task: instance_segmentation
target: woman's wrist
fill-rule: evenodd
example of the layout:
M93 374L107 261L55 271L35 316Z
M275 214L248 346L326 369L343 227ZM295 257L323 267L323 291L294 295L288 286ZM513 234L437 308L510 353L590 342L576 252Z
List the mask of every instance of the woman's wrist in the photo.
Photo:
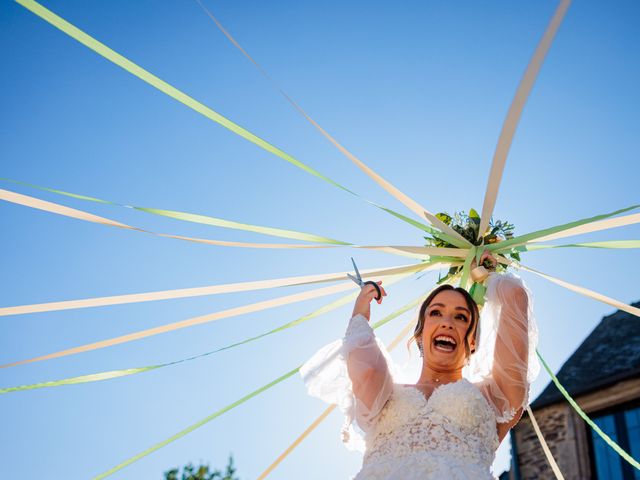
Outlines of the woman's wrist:
M352 313L352 318L358 315L362 315L368 322L370 319L370 312L368 311L356 308L355 307Z

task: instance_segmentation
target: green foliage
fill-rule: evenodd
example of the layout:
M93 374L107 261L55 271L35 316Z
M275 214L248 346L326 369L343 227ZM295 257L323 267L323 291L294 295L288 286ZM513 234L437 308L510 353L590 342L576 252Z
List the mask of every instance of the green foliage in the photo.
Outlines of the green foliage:
M478 233L481 219L477 211L471 208L468 214L464 212L457 212L452 216L445 212L441 212L435 215L438 218L474 245L489 244L512 238L513 236L514 225L509 222L491 219L487 229L479 239ZM455 246L441 239L435 235L432 237L425 237L429 246L455 248Z
M234 476L236 470L233 464L233 457L230 456L225 472L218 470L210 471L209 464L196 467L190 463L184 466L180 477L180 468L175 468L168 471L164 472L164 480L239 480L239 478Z
M464 212L455 212L453 216L445 212L436 213L436 217L449 226L472 244L477 246L495 243L513 238L515 225L505 221L491 219L485 232L480 237L478 234L481 220L480 216L476 210L470 209L468 214ZM430 247L447 248L456 248L456 246L438 237L437 233L430 236L423 237L426 241L426 246ZM455 278L461 274L462 266L450 267L446 276L439 278L438 283L452 282ZM514 260L520 261L520 255L515 249L505 254L498 254L497 256L509 257ZM502 271L507 267L499 263L495 270ZM490 263L486 259L482 266L491 267Z

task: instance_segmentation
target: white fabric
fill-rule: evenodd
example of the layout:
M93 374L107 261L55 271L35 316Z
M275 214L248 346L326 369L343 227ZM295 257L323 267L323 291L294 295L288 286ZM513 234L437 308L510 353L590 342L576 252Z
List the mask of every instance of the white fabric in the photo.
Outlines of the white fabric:
M490 467L498 445L497 423L510 421L519 408L528 405L529 386L540 369L535 354L537 334L530 292L519 277L510 273L500 274L492 273L487 280L487 294L480 321L480 340L469 366L463 368L463 380L438 386L428 398L414 386L398 384L393 361L364 316L356 315L350 320L344 338L331 343L320 350L302 366L300 372L310 395L339 406L345 415L343 440L348 448L364 451L363 468L354 479L365 480L464 478L491 479Z
M387 350L380 340L374 335L373 330L364 316L356 315L350 321L343 339L334 341L321 349L299 369L309 394L331 404L337 404L346 417L342 432L342 439L349 450L365 451L364 434L373 424L376 416L389 398L393 385L393 362Z
M470 364L463 369L463 376L479 387L490 401L495 411L498 422L505 423L510 421L517 410L528 405L529 387L537 377L540 367L536 354L536 348L538 341L538 332L533 310L532 294L518 275L507 273L491 273L487 281L487 290L481 314L478 349L471 357Z
M411 385L395 384L391 397L380 413L375 427L369 432L362 470L356 475L355 480L439 479L492 479L490 468L499 443L494 412L480 391L466 379L438 386L427 399L422 391Z

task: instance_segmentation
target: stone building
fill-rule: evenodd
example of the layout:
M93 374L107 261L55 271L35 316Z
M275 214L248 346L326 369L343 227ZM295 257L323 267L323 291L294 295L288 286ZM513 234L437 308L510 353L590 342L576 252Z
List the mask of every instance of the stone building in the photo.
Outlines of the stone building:
M557 374L559 381L593 421L635 459L640 461L640 318L619 310L603 319L566 362ZM625 480L629 479L640 480L640 472L623 459L588 426L568 403L554 384L550 382L543 392L531 404L531 408L554 457L566 480ZM511 433L512 461L510 472L502 478L513 480L555 479L554 475L548 463L526 412ZM640 301L632 305L640 308Z

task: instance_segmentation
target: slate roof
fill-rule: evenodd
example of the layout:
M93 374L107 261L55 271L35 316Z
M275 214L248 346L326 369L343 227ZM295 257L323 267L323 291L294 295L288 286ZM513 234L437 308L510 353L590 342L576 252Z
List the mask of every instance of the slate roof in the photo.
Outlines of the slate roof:
M564 364L556 375L560 382L572 397L600 389L622 380L640 376L640 317L619 310L614 313L604 317L591 333ZM545 389L531 404L532 409L540 408L565 399L554 384L550 382ZM640 308L640 301L631 305ZM542 368L542 375L546 374Z

